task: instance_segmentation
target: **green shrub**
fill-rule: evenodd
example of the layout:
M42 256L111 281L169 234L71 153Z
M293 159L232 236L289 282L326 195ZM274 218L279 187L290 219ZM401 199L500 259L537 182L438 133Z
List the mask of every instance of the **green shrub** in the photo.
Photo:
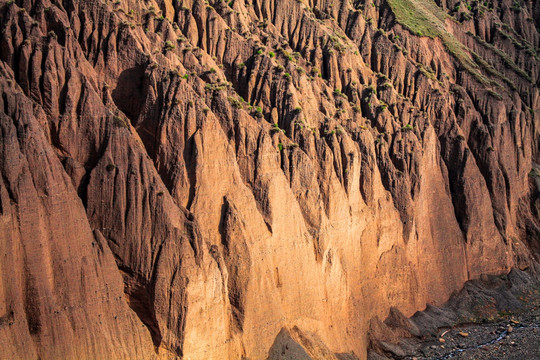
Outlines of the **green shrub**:
M128 124L125 119L119 116L115 116L114 119L114 124L118 127L128 128Z
M165 43L164 51L165 49L165 51L169 51L174 50L176 46L170 41L168 39Z
M271 131L280 132L284 132L284 130L280 128L278 124L276 123L274 123L272 128Z
M415 128L410 124L406 124L408 125L403 126L401 130L404 131L411 131Z

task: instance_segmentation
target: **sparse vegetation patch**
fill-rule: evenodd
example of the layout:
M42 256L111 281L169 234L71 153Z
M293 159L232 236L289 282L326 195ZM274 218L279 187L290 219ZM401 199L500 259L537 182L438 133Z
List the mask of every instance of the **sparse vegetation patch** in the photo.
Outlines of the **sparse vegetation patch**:
M460 42L446 29L445 22L447 18L447 14L431 0L387 0L395 16L397 21L413 33L419 36L424 36L441 39L448 52L454 56L463 67L467 71L475 77L481 83L488 84L489 80L479 71L479 67L470 56L466 47Z

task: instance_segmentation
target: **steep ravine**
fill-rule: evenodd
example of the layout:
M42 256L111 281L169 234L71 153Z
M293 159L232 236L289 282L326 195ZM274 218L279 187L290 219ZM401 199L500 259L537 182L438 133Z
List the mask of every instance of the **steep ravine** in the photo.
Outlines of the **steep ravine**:
M468 280L487 274L507 273L511 268L526 269L538 260L540 236L538 170L540 159L539 4L535 1L496 0L485 2L398 0L355 1L277 0L260 1L138 0L96 1L0 0L0 145L0 257L0 358L45 359L175 358L192 359L279 359L283 343L295 348L297 359L366 359L370 320L386 318L392 306L409 316L431 304L441 305Z

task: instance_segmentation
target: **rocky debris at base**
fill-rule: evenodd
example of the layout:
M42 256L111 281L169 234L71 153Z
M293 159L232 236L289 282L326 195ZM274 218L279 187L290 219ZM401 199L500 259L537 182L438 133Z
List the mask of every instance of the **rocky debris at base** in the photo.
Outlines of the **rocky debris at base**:
M492 277L486 281L476 280L467 283L464 289L441 308L429 307L423 312L419 312L408 320L409 328L417 329L416 335L411 333L392 344L372 338L369 360L393 359L417 360L430 359L509 359L540 359L540 281L533 271L526 272L514 270L508 276ZM387 330L404 333L403 328L389 326ZM471 289L475 289L477 294L482 296L470 297ZM470 311L464 310L467 303ZM435 329L436 324L444 325ZM388 318L384 323L389 323Z
M408 360L436 359L536 359L540 354L540 334L539 330L540 318L538 310L535 315L526 320L511 333L508 329L513 328L504 321L486 324L478 324L464 325L461 329L470 332L470 336L465 340L454 330L448 333L443 345L437 344L431 340L422 342L417 353L411 356L404 357Z

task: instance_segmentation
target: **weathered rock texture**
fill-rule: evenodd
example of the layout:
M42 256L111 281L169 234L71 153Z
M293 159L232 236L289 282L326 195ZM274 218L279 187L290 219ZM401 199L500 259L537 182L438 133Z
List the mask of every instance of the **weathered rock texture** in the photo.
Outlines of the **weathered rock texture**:
M0 229L0 357L8 359L182 358L187 359L342 359L365 358L371 318L386 318L391 306L408 316L430 304L441 304L468 279L530 266L540 249L538 184L539 142L539 2L502 0L467 4L456 1L385 0L365 1L272 0L258 1L144 0L93 1L1 0L0 5ZM290 343L292 355L283 352Z

